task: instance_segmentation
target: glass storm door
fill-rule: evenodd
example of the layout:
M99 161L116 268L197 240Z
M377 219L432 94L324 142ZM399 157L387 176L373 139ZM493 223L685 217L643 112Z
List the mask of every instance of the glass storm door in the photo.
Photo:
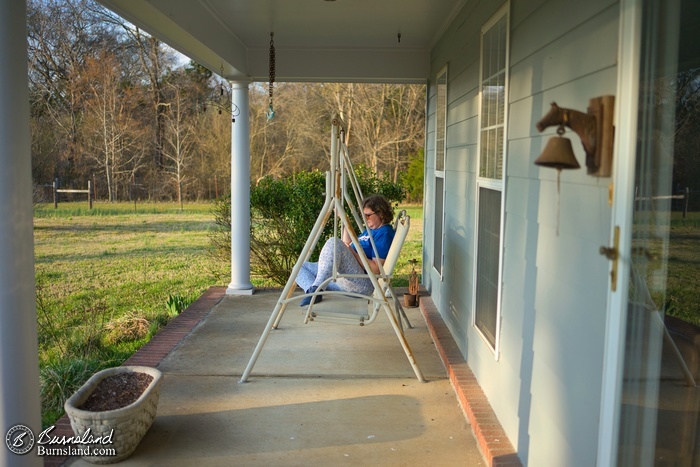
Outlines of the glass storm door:
M638 99L634 169L632 203L631 238L627 251L621 250L630 260L620 267L628 267L628 292L622 327L624 337L616 464L622 466L700 466L700 425L698 421L700 390L696 385L700 378L700 3L696 0L639 0L641 19L639 50Z

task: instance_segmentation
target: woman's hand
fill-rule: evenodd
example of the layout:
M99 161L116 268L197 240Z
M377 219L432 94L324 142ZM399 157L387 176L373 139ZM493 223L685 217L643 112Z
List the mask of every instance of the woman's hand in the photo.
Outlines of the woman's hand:
M344 244L348 247L352 244L352 240L346 228L344 226L342 229L342 240Z
M375 258L369 259L368 257L368 264L370 269L375 275L380 273L379 266ZM353 254L359 265L364 268L364 266L358 252L351 248L350 250ZM379 260L383 266L385 259L379 259Z

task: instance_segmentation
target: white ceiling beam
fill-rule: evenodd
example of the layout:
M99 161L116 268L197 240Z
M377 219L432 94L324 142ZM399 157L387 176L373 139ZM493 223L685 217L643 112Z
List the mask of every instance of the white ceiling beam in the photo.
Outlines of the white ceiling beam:
M265 47L248 48L239 35L243 31L234 31L207 1L190 2L186 1L148 0L97 0L105 6L132 23L212 71L230 80L244 79L265 82L269 80L269 49ZM316 42L322 45L307 47L285 47L281 44L276 47L276 81L341 82L425 83L430 73L430 54L428 46L409 46L398 43L392 47L344 46L340 47L324 45L324 38L320 36Z
M276 81L331 82L377 82L419 84L424 84L430 72L430 59L429 51L422 49L338 49L317 48L286 49L276 47ZM269 81L269 49L250 49L247 69L253 81Z

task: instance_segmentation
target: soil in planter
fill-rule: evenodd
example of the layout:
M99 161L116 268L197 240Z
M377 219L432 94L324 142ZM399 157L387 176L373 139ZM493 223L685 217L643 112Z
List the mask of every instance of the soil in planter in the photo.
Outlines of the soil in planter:
M95 412L113 410L125 407L137 400L153 380L153 376L145 373L133 372L126 372L108 376L100 381L93 392L82 405L78 409Z

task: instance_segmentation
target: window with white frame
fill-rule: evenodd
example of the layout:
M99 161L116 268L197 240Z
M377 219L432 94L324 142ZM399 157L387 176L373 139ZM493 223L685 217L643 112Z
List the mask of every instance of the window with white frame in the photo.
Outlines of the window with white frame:
M481 42L480 105L479 134L479 158L477 184L476 261L474 304L474 324L493 350L497 352L498 347L501 281L503 196L504 184L503 180L505 153L506 95L508 80L508 3L482 28Z
M447 67L445 67L437 74L436 85L436 113L435 120L436 124L435 133L435 172L434 195L435 203L433 259L433 266L442 277L443 255L444 221L444 200L445 178L445 157L447 102Z

